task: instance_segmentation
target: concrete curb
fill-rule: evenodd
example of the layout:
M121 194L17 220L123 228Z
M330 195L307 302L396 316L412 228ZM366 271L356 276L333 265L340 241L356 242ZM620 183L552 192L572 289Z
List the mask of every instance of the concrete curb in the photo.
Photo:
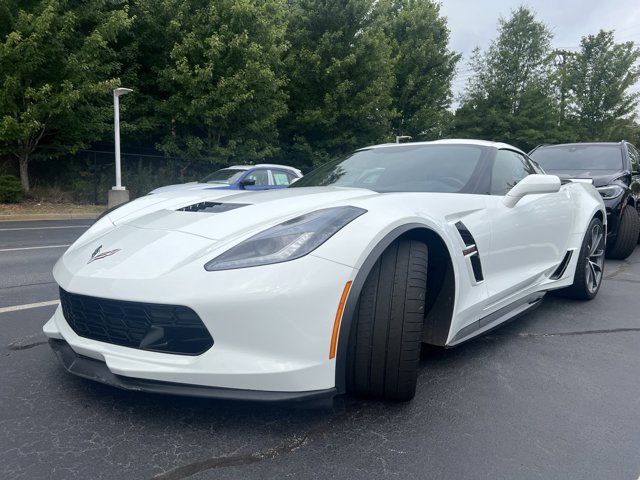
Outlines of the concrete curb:
M0 214L0 222L13 221L24 221L47 220L79 220L83 219L86 220L95 219L101 214L99 213L49 213L47 214L24 214L6 215Z

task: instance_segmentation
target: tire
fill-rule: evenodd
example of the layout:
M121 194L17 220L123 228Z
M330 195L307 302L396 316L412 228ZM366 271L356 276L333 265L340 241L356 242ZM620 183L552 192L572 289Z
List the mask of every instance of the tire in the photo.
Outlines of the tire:
M402 239L389 246L375 264L366 280L358 301L349 339L347 366L347 390L358 395L398 401L409 401L415 394L425 309L427 278L428 248L424 243L414 240Z
M603 278L603 272L605 249L605 236L603 224L598 218L593 218L590 223L582 243L572 285L560 291L570 298L582 300L591 300L596 296L600 288ZM597 278L597 286L590 282L589 270L592 270L594 274L599 273L599 278ZM598 244L594 247L594 237L593 235L594 229L600 231L600 237L598 237ZM589 266L590 260L599 264L599 272L597 268Z
M607 252L607 258L623 260L630 256L634 250L640 234L640 218L636 209L628 205L624 210L621 216L618 232L615 242Z

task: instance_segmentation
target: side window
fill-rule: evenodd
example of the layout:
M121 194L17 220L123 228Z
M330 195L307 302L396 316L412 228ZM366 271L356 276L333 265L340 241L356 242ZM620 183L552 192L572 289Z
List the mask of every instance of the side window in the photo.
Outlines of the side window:
M521 180L530 174L535 172L524 156L509 150L499 150L494 160L491 176L491 184L490 195L504 195Z
M251 179L255 180L255 186L269 186L269 182L268 171L264 169L257 169L248 174L244 179Z
M272 175L274 180L274 185L279 186L288 186L291 182L290 175L287 173L283 171L277 170L271 170Z
M632 172L636 172L640 171L640 152L632 145L627 143L627 147L629 155L631 162Z

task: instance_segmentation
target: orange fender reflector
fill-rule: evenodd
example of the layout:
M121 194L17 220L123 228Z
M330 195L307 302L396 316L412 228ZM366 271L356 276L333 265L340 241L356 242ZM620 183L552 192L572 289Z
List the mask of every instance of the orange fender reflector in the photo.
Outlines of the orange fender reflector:
M344 309L346 302L352 283L352 281L349 281L345 284L335 317L331 341L330 348L329 359L335 358L339 330Z

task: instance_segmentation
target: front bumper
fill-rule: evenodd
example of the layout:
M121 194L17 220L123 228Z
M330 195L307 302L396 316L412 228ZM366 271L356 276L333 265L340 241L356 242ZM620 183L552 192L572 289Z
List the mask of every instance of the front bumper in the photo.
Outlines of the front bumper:
M91 358L78 355L64 340L50 339L49 344L64 367L68 372L81 377L125 390L196 397L213 399L270 402L307 402L331 399L336 393L336 389L332 388L323 390L295 392L261 391L202 386L132 378L116 375L111 372L105 363Z
M193 356L143 350L90 339L78 335L71 329L59 307L43 329L48 338L65 342L76 355L100 362L110 374L108 378L118 378L126 384L178 384L183 386L263 392L279 392L281 397L300 397L304 392L333 391L336 385L336 360L328 358L335 316L345 282L354 279L357 269L309 255L301 259L269 266L219 272L206 272L202 269L182 275L174 273L154 279L112 279L103 277L61 274L56 278L64 290L79 294L125 300L188 306L196 312L214 339L214 345L202 354Z

